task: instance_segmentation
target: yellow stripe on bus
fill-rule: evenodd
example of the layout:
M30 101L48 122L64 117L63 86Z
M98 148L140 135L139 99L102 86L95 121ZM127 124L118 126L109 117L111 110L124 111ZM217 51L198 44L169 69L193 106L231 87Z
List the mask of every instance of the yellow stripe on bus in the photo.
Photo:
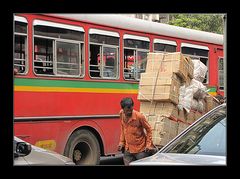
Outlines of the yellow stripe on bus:
M208 92L210 95L215 96L218 94L215 92Z
M138 92L138 90L132 89L112 89L94 88L72 88L54 87L41 87L23 86L15 86L14 89L16 91L21 91L38 92L81 92L98 93L126 93L137 94Z
M49 150L55 150L56 148L56 141L54 140L43 140L41 141L37 141L35 144L35 146Z

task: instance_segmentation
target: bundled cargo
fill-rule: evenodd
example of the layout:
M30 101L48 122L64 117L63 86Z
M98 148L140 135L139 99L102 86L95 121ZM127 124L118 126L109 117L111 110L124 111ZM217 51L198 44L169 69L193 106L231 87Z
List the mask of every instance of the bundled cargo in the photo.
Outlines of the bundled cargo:
M196 111L195 110L191 110L187 113L186 113L185 117L186 115L186 119L187 123L192 124L195 120L195 115Z
M189 126L189 124L183 122L179 122L178 120L178 125L177 136L179 134Z
M202 105L206 104L201 101L207 96L207 88L200 82L194 79L192 79L189 86L184 85L180 86L179 91L179 101L178 108L181 110L185 109L188 113L192 109L200 112L204 112L205 110L205 106Z
M193 97L198 100L200 99L204 99L206 97L207 93L207 87L205 86L200 82L195 79L192 79L189 87L193 89Z
M140 100L140 112L146 115L148 121L152 127L153 131L153 143L157 146L163 146L206 112L207 108L212 108L215 104L213 98L205 100L207 93L207 88L197 79L204 79L207 69L198 61L193 63L190 57L183 56L180 52L175 53L148 53L148 61L146 69L146 73L142 73L141 76L139 86L138 100ZM205 70L201 72L201 68Z
M192 60L192 61L194 65L194 73L193 78L201 82L203 82L205 78L207 71L208 70L206 65L204 64L199 60Z
M188 122L186 120L186 113L187 113L183 108L182 110L178 109L178 121L184 122Z
M191 109L197 111L201 113L204 113L205 111L205 105L203 104L205 104L204 100L199 100L193 99L191 105Z
M214 108L220 104L218 100L212 96L211 95L207 95L205 98L206 104L206 112L207 112Z
M194 119L195 121L200 118L200 117L204 114L198 111L195 111Z
M178 104L178 100L180 83L176 75L176 74L165 75L156 73L142 73L140 82L139 87L138 100L143 101L165 101L172 102L176 104Z
M191 80L194 76L194 65L190 57L189 56L185 56L186 59L188 63L188 76Z
M181 110L185 109L189 114L190 109L191 111L191 107L193 96L193 89L190 87L185 87L185 85L183 85L181 86L179 92L180 90L179 101L178 108Z
M176 73L179 77L181 77L183 81L186 81L187 77L188 77L189 71L188 71L190 67L189 66L188 59L179 52L174 52L176 53L148 53L147 61L146 72L159 72L163 73L168 74Z
M172 103L168 102L142 102L144 101L140 102L140 109L141 113L145 114L146 115L158 115L163 117L167 117L173 119L173 120L177 120L178 116L178 110L176 105Z
M156 115L154 116L149 116L148 118L149 122L152 127L153 130L152 133L153 134L152 137L154 145L161 147L165 145L166 144L177 135L178 127L178 126L177 122L169 119L170 118L163 117Z

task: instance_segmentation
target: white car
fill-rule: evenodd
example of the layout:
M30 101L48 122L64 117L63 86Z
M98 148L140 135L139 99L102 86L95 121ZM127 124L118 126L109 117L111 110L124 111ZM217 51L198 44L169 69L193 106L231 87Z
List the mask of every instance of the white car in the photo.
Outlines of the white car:
M196 121L186 129L167 144L162 148L161 147L160 151L153 155L130 163L130 165L226 165L226 103L218 106L214 109L210 111Z
M62 165L75 165L71 159L52 151L47 150L37 147L26 142L14 136L14 165L36 165L40 166L45 165L57 165L55 166Z

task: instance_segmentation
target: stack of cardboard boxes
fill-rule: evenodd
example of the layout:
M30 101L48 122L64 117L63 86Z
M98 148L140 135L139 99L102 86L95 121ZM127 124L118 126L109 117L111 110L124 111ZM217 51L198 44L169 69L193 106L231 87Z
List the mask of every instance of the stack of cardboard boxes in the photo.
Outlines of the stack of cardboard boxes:
M181 132L201 115L204 113L197 113L190 110L190 112L186 112L183 107L182 109L178 107L179 103L180 88L182 85L189 86L194 76L194 65L192 61L189 57L185 56L179 52L173 53L149 53L147 59L147 64L145 73L142 73L141 76L139 86L138 100L140 101L140 112L144 114L149 122L153 130L153 142L155 146L161 147L163 146ZM210 108L211 104L207 107ZM212 101L209 98L208 101Z

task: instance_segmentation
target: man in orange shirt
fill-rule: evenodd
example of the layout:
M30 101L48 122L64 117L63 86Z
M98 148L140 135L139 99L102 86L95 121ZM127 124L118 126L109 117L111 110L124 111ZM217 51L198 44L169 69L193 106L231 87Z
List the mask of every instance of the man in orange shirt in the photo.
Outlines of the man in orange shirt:
M144 115L139 112L138 112L133 109L134 103L132 99L130 98L123 98L120 103L122 108L120 112L121 127L121 131L120 140L118 148L119 152L124 150L124 155L123 159L125 165L129 165L130 162L146 157L150 154L147 153L153 149L152 136L152 130Z

